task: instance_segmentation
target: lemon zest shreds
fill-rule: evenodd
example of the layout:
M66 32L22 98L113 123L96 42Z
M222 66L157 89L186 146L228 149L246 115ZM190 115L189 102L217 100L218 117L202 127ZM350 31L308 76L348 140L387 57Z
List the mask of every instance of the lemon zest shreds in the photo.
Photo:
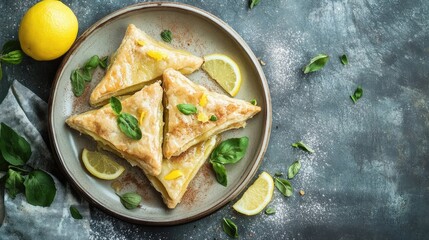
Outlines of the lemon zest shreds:
M173 170L163 178L166 180L173 180L178 178L182 176L183 176L183 172L179 170Z

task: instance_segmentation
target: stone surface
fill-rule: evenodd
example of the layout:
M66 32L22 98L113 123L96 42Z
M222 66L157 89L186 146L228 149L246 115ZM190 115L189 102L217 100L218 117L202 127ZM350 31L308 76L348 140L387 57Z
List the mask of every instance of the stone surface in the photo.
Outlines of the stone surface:
M190 4L208 11L225 21L241 35L257 56L267 63L264 69L271 91L273 107L273 130L268 150L260 169L271 173L284 172L293 161L301 159L302 171L291 181L296 193L290 198L284 198L277 190L271 204L278 212L274 215L240 216L232 210L230 204L206 218L191 223L170 227L153 227L133 225L113 218L92 207L90 226L93 239L127 239L131 238L158 239L225 239L220 222L223 217L232 218L237 224L242 239L344 239L425 239L429 233L429 178L429 8L429 2L422 0L315 0L303 1L281 0L264 0L252 10L247 10L248 1L209 0L185 0L180 2ZM51 84L60 61L38 62L27 59L19 66L3 65L4 76L0 84L0 99L3 99L11 82L16 79L47 101ZM79 34L108 13L139 1L89 0L63 0L79 16ZM2 27L0 31L0 43L16 37L20 19L35 0L2 0L0 4ZM301 69L317 53L327 53L332 57L326 67L319 72L303 75ZM316 151L311 155L292 148L289 144L302 139ZM360 84L364 89L363 97L354 105L349 97ZM343 66L338 57L345 53L349 56L349 65ZM303 197L297 193L301 188L306 192Z

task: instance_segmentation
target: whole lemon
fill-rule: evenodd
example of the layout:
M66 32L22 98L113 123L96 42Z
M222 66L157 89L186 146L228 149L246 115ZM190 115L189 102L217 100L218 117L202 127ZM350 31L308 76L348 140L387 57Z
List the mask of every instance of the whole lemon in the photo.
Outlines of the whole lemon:
M22 19L19 29L19 40L23 51L29 56L36 60L40 60L44 61L56 59L68 51L77 37L78 29L78 21L71 9L60 1L52 0L46 0L38 3L31 7L26 13Z

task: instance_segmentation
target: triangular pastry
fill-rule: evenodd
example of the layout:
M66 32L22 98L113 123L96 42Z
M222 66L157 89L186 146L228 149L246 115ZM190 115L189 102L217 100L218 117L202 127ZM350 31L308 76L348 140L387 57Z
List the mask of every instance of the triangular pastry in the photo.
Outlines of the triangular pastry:
M252 117L262 109L258 106L255 106L248 102L241 100L231 98L225 95L209 91L205 87L195 84L179 72L172 69L167 69L163 75L163 86L165 93L164 101L166 110L165 121L163 151L164 157L168 159L173 156L177 156L192 146L224 131L231 129L243 127L246 125L246 120ZM179 110L178 104L191 104L197 108L197 113L186 115ZM214 117L217 121L212 121Z
M216 135L207 140L190 148L179 156L163 160L161 173L157 176L146 175L156 190L160 192L164 201L168 208L175 208L176 206L181 200L186 191L189 184L193 179L212 151L216 145L218 138Z
M90 104L94 106L99 105L107 100L112 96L117 96L137 91L147 84L149 84L155 79L161 76L164 70L168 68L172 68L178 70L184 74L190 74L199 68L203 62L203 59L183 50L176 49L162 42L157 41L138 28L134 25L130 24L120 45L115 54L111 56L110 64L103 78L94 89L90 97Z
M119 156L125 158L131 165L140 167L148 174L153 175L157 175L161 172L162 152L163 110L162 101L163 91L159 81L145 87L131 96L122 100L122 113L127 113L132 115L138 119L140 128L142 133L142 138L139 140L133 140L120 131L117 121L117 115L113 112L110 103L101 108L69 117L66 121L68 125L82 133L89 135L98 142L101 143L101 147L113 152Z

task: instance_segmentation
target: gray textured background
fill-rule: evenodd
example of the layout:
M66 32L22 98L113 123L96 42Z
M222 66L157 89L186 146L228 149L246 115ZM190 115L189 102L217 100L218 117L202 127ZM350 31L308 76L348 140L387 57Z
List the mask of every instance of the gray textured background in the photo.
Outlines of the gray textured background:
M296 190L303 189L307 194L284 199L277 191L271 204L278 212L271 216L262 214L252 217L240 216L231 209L231 204L202 220L174 227L148 227L129 224L113 218L92 207L91 233L93 239L126 239L132 236L147 239L173 238L182 239L226 239L220 224L221 217L230 217L236 222L242 239L266 239L273 235L277 239L425 239L429 234L429 181L429 26L429 0L309 0L305 1L287 0L264 0L251 11L247 9L247 0L187 0L179 1L207 10L225 21L241 35L257 56L262 58L267 64L264 69L271 90L273 107L273 129L269 147L260 171L265 170L271 173L287 170L287 166L297 159L302 159L302 170L292 182ZM3 65L4 76L0 84L0 100L4 98L11 81L17 79L47 101L52 80L60 61L40 62L27 59L19 66ZM80 33L105 15L125 6L142 1L122 0L63 0L78 16ZM25 12L36 0L2 0L0 6L2 27L0 31L0 44L17 37L18 24ZM332 58L323 71L303 76L300 70L310 58L319 53L327 53ZM291 148L290 144L301 139L311 146L317 153L310 155ZM362 85L365 96L354 105L349 97L358 85ZM344 53L348 55L350 64L343 67L337 58Z

